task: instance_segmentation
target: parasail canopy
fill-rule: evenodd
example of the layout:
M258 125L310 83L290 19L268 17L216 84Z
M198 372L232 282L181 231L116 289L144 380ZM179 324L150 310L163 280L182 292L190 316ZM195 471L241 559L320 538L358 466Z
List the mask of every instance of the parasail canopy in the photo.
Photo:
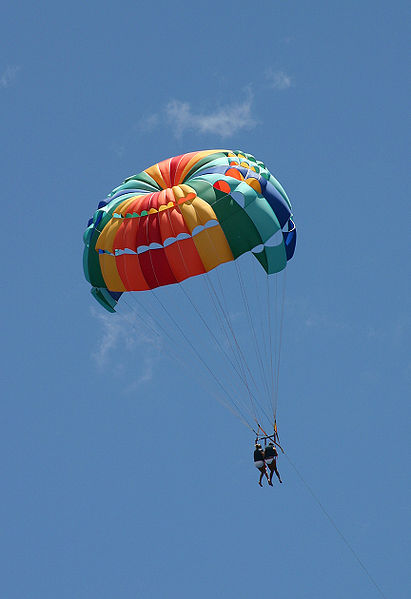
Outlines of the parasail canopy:
M165 160L128 179L109 194L108 198L100 203L84 234L84 271L86 279L91 283L93 296L109 311L113 311L121 293L128 291L142 291L173 284L210 271L220 264L233 261L246 252L252 252L269 275L281 271L294 254L296 235L289 200L283 188L261 161L246 153L223 150L206 150L186 154Z

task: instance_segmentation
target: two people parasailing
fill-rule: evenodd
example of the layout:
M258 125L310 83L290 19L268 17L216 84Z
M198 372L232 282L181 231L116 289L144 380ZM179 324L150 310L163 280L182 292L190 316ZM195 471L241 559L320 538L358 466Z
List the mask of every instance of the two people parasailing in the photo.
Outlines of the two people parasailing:
M260 472L259 484L262 488L262 481L264 476L266 476L268 485L273 486L272 480L274 472L281 484L282 482L277 466L276 461L278 454L273 442L269 442L268 446L263 449L256 439L254 454L254 464ZM268 477L267 465L270 472Z

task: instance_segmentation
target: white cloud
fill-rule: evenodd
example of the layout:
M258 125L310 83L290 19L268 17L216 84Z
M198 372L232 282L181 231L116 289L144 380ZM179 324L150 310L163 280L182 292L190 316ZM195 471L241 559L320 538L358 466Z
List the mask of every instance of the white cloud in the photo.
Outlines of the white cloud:
M161 120L159 115L154 113L150 115L142 117L139 121L138 124L138 129L144 132L149 132L153 130L160 125L160 120Z
M275 71L272 69L268 69L265 74L265 76L270 88L282 91L292 87L293 83L293 80L291 76L280 70Z
M102 323L102 334L92 355L98 367L102 369L111 362L111 371L124 369L124 362L116 362L116 354L122 352L122 360L124 360L124 349L128 350L132 359L133 367L136 371L137 380L129 384L137 384L148 382L153 378L154 372L153 366L160 354L162 343L161 337L153 331L141 324L140 320L132 313L128 314L106 314L92 307L92 315ZM135 364L141 367L136 369Z
M252 116L252 107L253 97L251 91L247 90L246 95L243 101L220 106L210 111L196 111L189 102L175 99L169 101L160 113L155 113L142 117L137 125L138 130L145 132L150 132L161 126L168 126L178 139L187 131L193 130L199 133L210 133L224 138L230 137L242 129L250 129L258 123Z
M141 372L138 378L137 383L139 384L151 381L153 377L154 373L154 364L153 357L146 355L143 361Z
M17 74L21 67L14 65L8 65L1 75L0 80L0 88L3 89L7 88L14 84L17 77Z
M186 130L193 130L203 133L211 133L219 136L223 138L231 136L243 129L249 129L255 126L257 122L252 116L252 105L253 97L249 90L244 101L238 103L234 103L219 107L213 111L205 112L196 112L192 107L190 103L177 100L172 100L165 106L165 113L167 122L173 131L176 137L180 137Z

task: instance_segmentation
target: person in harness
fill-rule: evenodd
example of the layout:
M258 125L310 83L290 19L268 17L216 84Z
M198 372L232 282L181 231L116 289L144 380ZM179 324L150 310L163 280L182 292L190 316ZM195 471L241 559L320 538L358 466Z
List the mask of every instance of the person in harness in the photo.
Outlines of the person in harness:
M280 483L282 482L279 472L277 468L276 461L278 454L273 442L269 442L268 446L265 448L264 455L265 461L270 471L270 476L268 482L272 487L272 480L274 471Z
M254 463L256 467L260 472L259 484L262 488L262 480L265 475L269 484L272 486L272 482L269 481L265 460L265 453L260 444L256 441L255 445L254 456Z

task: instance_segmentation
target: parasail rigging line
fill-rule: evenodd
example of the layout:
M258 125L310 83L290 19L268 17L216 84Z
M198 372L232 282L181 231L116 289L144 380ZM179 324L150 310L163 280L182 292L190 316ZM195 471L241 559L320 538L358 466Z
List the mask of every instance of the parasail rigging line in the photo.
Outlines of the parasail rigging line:
M243 301L246 311L250 328L251 328L253 335L254 344L259 365L262 379L266 386L267 393L269 394L269 390L266 383L266 373L264 368L259 345L252 316L252 312L250 308L246 290L241 272L236 261L236 269Z
M231 352L234 358L239 369L241 370L243 379L246 379L246 375L242 361L237 349L232 340L227 330L226 325L221 315L221 310L219 311L217 306L215 297L213 295L210 287L210 283L207 276L201 279L206 283L206 287L218 321L219 325L221 329L224 333L228 344L230 346ZM247 384L247 387L251 404L253 406L254 418L256 420L258 420L254 404L252 398L251 393Z
M267 301L268 321L269 343L270 372L271 388L270 398L270 402L272 407L273 416L274 422L275 420L274 394L275 391L274 384L274 368L273 363L272 330L271 313L270 290L270 284L268 272L266 276L267 278Z
M133 311L146 328L158 337L162 338L161 337L160 333L147 321L140 315L137 311L133 310L132 306L129 304L125 298L123 298L123 302L121 303L125 303L128 307L131 313L131 311ZM150 319L151 319L151 316L147 313Z
M266 373L262 361L261 354L251 313L248 300L241 273L236 261L236 270L243 302L247 316L250 328L252 330L255 352L256 350L257 361L259 365L260 369L261 379L265 384L268 397L270 396L269 389L266 383Z
M257 301L256 305L261 307L261 310L256 310L257 314L257 321L259 319L259 327L261 335L261 346L263 362L266 365L265 370L265 377L268 396L272 411L273 411L272 399L270 387L270 369L269 371L270 357L267 345L266 332L268 329L268 321L270 317L268 311L270 307L265 305L265 293L261 294L261 287L259 284L257 274L257 268L253 267L252 269L254 281L254 287L256 294ZM264 277L263 281L266 281L266 277ZM263 318L265 313L266 319Z
M248 428L254 433L254 429L249 424L246 419L239 414L238 410L234 410L232 406L220 396L210 387L209 380L205 377L203 373L199 373L209 387L209 390L212 396L235 416ZM175 343L175 339L157 322L160 328L169 340L171 349L174 349ZM134 308L125 300L121 303L123 303L129 308L130 312L137 315L143 323L145 325L147 325L146 321L142 318ZM185 369L187 365L178 354L173 356ZM147 326L147 328L157 335L163 342L163 338L152 326ZM132 321L130 324L137 334L140 335L140 332ZM139 303L140 307L147 313L151 320L151 316L147 311L143 305ZM118 316L123 316L120 312Z
M258 386L252 373L250 369L247 361L243 351L239 342L236 335L234 326L230 317L229 308L224 306L228 306L228 304L221 281L218 270L216 270L216 273L222 301L216 291L210 275L209 279L212 289L217 301L225 318L230 331L232 335L242 362L244 367L247 371L252 382L257 392L258 392Z
M211 388L209 389L212 395L235 415L239 418L242 423L253 432L255 431L236 403L231 397L228 391L217 381L220 387L224 392L224 393L230 400L232 405L216 394ZM175 344L175 340L165 328L161 324L157 319L156 323L170 342L170 348L174 350ZM183 335L186 341L197 355L205 368L212 374L211 370L202 358L197 353L194 347L190 343L188 339ZM177 352L177 354L173 353L173 359L176 359L180 364L186 368L187 364L181 358ZM135 302L137 302L142 310L146 312L151 320L151 316L143 305L133 296L131 296ZM124 302L132 312L139 316L137 311L124 299ZM133 322L131 325L138 335L140 333ZM161 337L161 336L153 327L149 326L150 330ZM159 302L164 307L161 301L154 295ZM146 321L140 317L143 323L146 324ZM207 380L203 375L203 380L207 381Z
M239 413L246 422L246 418L240 409L238 405L225 388L219 380L215 374L209 366L203 359L190 340L186 335L172 315L167 309L155 293L154 288L152 291L154 297L160 304L163 309L167 314L179 331L191 348L195 353L199 359L206 368L218 385L228 397L235 408ZM246 425L255 432L253 428L248 424Z
M360 566L367 576L369 580L384 599L387 599L381 588L377 583L367 568L345 536L341 531L334 520L321 502L318 497L299 471L296 466L286 452L285 454L286 458L296 473L298 477L315 501L332 526L336 531L344 543L350 551Z
M222 347L214 333L191 298L181 284L180 288L183 292L186 297L202 322L207 331L208 331L216 346L221 352L225 357L230 364L233 369L247 387L247 380L243 380L241 374L238 370L228 354Z
M286 282L286 268L284 271L284 279L282 291L282 295L280 317L279 335L278 352L278 358L276 368L276 379L275 392L276 392L274 405L275 407L274 418L275 420L278 405L279 389L280 364L282 343L283 327L285 304Z
M210 277L210 283L213 289L215 296L226 319L228 323L239 352L242 358L244 365L248 372L258 394L259 392L258 387L242 350L235 334L234 328L231 323L228 310L226 310L221 302L219 297L215 290ZM251 391L248 385L246 380L245 383L247 388L251 394L254 401L267 419L270 423L270 418L264 408ZM218 271L216 271L220 287L221 296L226 304L226 301Z
M238 340L229 315L229 311L224 304L226 302L218 271L216 271L220 285L220 290L222 301L217 293L210 275L207 276L207 283L211 289L215 299L218 304L227 324L228 328L231 333L234 343L238 353L238 357L237 364L239 362L242 373L242 381L248 392L250 401L253 407L254 412L256 412L256 403L260 410L264 410L256 399L250 387L247 376L247 371L255 388L257 389L257 385L248 365ZM256 413L255 420L258 421L258 417ZM237 355L235 351L233 355Z
M214 309L214 312L218 321L220 328L224 332L227 342L230 347L231 352L234 357L236 361L237 366L242 370L244 377L244 370L243 365L241 361L241 356L239 356L237 348L233 342L228 332L227 328L227 323L224 322L222 315L222 310L218 308L216 299L211 290L210 282L207 275L206 277L201 277L201 279L205 284L209 297Z
M181 284L179 286L185 295L205 327L209 333L215 344L217 348L224 356L245 386L249 392L251 401L256 403L259 407L262 412L268 417L264 409L260 404L252 392L248 385L246 378L242 378L241 374L238 370L233 362L230 357L221 345L218 340L216 336L189 295ZM254 419L258 422L257 418Z

